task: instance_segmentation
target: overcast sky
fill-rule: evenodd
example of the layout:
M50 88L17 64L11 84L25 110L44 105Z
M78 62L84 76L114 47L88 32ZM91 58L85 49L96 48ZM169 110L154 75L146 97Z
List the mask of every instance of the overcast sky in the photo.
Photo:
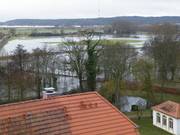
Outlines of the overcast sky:
M98 17L98 9L100 9L100 15L101 17L124 16L131 16L135 15L140 16L180 16L180 0L0 0L0 21L4 21L14 19L21 18L44 19L49 19L72 18L87 18Z

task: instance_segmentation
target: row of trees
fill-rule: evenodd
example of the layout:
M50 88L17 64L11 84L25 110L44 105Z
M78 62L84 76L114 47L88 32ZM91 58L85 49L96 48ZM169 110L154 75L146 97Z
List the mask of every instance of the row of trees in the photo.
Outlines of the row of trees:
M180 59L180 50L179 33L178 28L176 25L168 24L163 24L165 25L160 25L155 27L154 30L154 36L150 41L145 44L144 48L145 54L154 60L154 63L156 67L158 79L162 81L173 80L175 79L175 76L179 67Z
M114 22L110 25L109 26L105 26L104 31L106 34L113 34L117 36L124 37L128 37L133 34L136 34L137 30L138 30L136 25L134 23L126 21L116 21Z
M14 51L11 56L4 57L3 61L1 63L1 73L0 75L1 83L3 82L5 84L0 86L5 90L7 90L7 93L8 101L17 100L23 100L29 97L30 98L35 96L39 98L41 97L42 88L47 86L52 86L56 88L56 83L57 79L55 73L55 72L58 67L58 65L59 59L57 55L52 54L53 50L47 49L46 47L42 49L36 48L38 49L34 49L32 53L28 53L26 49L24 49L22 45L18 45L16 49Z
M161 24L163 25L158 25L153 28L152 38L148 41L145 44L141 51L143 51L143 55L140 56L136 54L136 49L126 46L119 44L116 46L106 46L107 50L103 56L106 67L105 73L110 73L110 81L106 83L103 88L102 94L110 100L116 104L121 102L117 99L119 99L123 90L127 91L129 88L125 82L125 80L130 81L133 79L134 82L136 82L137 89L142 90L142 93L145 93L145 98L149 101L147 106L149 106L156 102L156 97L153 88L154 84L160 84L162 88L165 87L165 83L167 83L170 81L179 81L180 53L179 31L177 26L172 24ZM161 93L163 94L163 90ZM162 98L163 101L163 95Z
M59 76L59 72L62 71L65 73L66 71L74 73L75 72L78 77L79 81L80 91L92 91L96 90L96 78L98 71L98 57L100 56L101 48L99 45L100 41L100 36L95 36L94 31L86 31L80 33L83 38L78 42L72 40L68 40L64 42L64 47L60 46L61 49L57 51L49 49L46 46L42 49L38 48L33 50L32 53L27 52L22 45L18 45L14 51L11 56L3 57L6 59L1 62L1 82L5 83L4 87L7 91L8 99L9 101L14 100L23 100L27 98L27 94L30 97L34 97L33 94L35 94L39 99L41 96L42 88L51 86L57 88L57 80ZM87 82L86 85L83 84L84 80ZM95 37L98 40L94 40Z

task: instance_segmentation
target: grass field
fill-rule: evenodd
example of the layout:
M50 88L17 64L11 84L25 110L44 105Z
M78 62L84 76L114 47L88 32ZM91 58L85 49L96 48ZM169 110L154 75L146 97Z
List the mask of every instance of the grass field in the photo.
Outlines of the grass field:
M136 46L137 45L141 43L143 41L129 39L123 39L119 38L121 39L110 39L106 40L106 39L101 41L101 44L108 45L114 45L121 44L119 45L126 44L128 45L128 44Z
M152 125L152 121L151 118L142 118L141 120L133 119L133 120L139 127L140 135L172 135L166 132L161 129L157 128L156 127Z
M135 111L131 112L125 112L125 115L129 117L127 118L131 118L134 119L138 117L138 113ZM147 110L144 110L141 116L142 117L151 117L152 111L149 109L145 109Z

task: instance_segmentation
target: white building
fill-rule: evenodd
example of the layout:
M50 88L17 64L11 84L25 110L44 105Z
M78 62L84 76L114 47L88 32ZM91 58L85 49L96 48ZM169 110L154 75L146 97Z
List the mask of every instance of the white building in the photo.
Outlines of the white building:
M135 97L127 96L123 96L123 98L122 96L120 100L121 106L121 111L124 112L131 112L132 111L132 107L135 105L136 106L142 107L140 108L145 109L147 105L147 101L144 99L140 97Z
M159 105L152 107L153 111L153 125L162 129L174 135L180 135L180 103L172 102L173 101L169 101L165 102Z

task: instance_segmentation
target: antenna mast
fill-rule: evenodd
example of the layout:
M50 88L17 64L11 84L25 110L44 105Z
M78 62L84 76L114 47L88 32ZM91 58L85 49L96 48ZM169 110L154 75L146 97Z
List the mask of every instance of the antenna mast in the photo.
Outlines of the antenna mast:
M101 15L100 4L100 0L98 0L98 17L99 19Z

